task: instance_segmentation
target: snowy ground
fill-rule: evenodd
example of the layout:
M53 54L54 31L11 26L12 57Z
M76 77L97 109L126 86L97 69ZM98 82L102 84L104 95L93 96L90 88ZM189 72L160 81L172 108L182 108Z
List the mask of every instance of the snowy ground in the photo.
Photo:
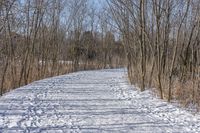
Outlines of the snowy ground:
M11 133L29 133L27 132L36 133L40 132L47 133L86 133L101 132L105 133L118 132L128 133L141 132L163 133L172 132L200 132L200 115L195 116L185 111L158 99L152 97L148 91L141 93L132 86L129 85L126 76L125 69L114 69L112 70L104 70L79 72L47 79L35 82L27 86L22 87L4 95L4 96L0 98L0 132Z

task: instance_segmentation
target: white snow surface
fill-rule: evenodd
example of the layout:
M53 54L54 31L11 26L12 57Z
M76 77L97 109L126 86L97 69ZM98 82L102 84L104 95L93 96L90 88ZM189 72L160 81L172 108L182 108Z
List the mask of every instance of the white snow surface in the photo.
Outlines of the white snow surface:
M184 110L161 100L153 97L149 91L139 92L136 87L129 85L126 69L108 69L106 70L88 71L78 72L56 77L46 79L34 82L26 86L17 89L6 94L0 98L0 133L70 133L117 133L162 133L175 133L182 132L195 133L200 132L200 115L194 115Z

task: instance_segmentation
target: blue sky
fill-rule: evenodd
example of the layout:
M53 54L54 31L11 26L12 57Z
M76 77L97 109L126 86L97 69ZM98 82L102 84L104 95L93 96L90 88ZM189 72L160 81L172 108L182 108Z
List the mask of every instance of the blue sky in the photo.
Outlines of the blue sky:
M106 2L106 0L90 0L91 3L94 4L95 7L99 9L101 9L104 5Z

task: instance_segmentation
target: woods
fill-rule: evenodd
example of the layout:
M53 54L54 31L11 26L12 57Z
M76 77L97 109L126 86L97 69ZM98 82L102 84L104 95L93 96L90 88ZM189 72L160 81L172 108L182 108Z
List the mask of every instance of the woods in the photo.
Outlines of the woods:
M122 33L123 42L128 61L128 71L130 80L132 84L137 84L143 92L147 88L156 88L160 95L160 99L166 99L170 102L172 100L178 100L185 105L194 104L199 104L200 92L199 86L200 82L200 75L199 71L200 55L199 56L200 48L199 42L200 36L199 32L200 16L200 2L197 0L126 0L128 1L120 0L107 0L115 22L120 33Z
M138 86L142 92L151 87L159 95L161 99L165 99L169 102L173 100L178 100L184 105L196 104L200 107L200 4L199 0L106 0L99 10L91 0L0 0L0 95L20 86L25 85L34 81L48 77L67 73L80 70L108 68L122 67L126 66L128 70L128 77L131 83Z
M122 43L120 41L116 41L114 35L109 27L104 16L100 14L100 10L96 10L88 0L10 0L1 0L0 3L0 95L15 88L31 83L32 81L80 70L103 68L110 68L116 66L123 66L123 52L117 52L119 51L123 51ZM101 25L97 23L101 21ZM101 34L101 29L103 29Z

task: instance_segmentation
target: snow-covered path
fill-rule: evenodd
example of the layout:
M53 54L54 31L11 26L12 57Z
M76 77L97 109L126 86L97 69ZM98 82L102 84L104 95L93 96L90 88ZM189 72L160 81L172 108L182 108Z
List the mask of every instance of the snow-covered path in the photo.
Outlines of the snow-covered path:
M11 133L29 133L27 132L36 133L42 132L53 133L80 133L106 132L104 133L119 132L127 133L142 132L162 133L171 132L200 132L200 115L194 116L187 112L151 96L148 91L141 93L132 86L130 86L126 78L126 69L114 69L112 70L84 71L56 77L34 82L29 85L15 90L7 94L0 98L0 132Z

